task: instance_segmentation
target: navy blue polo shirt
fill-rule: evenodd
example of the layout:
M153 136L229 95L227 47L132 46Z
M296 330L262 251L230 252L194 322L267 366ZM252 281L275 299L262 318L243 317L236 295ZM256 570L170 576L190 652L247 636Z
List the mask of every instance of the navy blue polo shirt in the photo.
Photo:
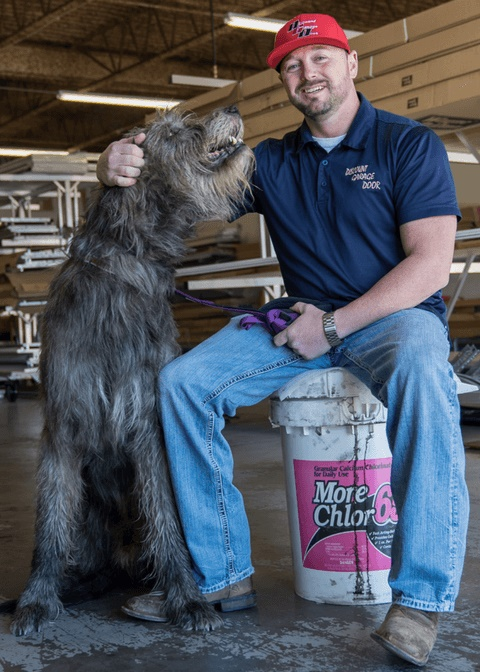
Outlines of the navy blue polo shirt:
M280 140L268 138L255 148L256 170L253 180L254 201L251 210L264 214L277 255L288 295L316 302L328 302L334 310L361 296L405 257L399 234L402 224L422 218L443 215L460 215L448 159L444 145L435 133L418 122L374 108L360 93L360 108L345 138L329 154L314 141L306 123ZM445 308L440 291L421 304L444 317Z

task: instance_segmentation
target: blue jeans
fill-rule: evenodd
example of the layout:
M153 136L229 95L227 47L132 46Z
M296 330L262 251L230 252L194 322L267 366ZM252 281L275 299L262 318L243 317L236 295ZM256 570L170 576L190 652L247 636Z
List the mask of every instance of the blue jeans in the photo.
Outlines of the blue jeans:
M341 346L314 360L307 361L294 354L288 347L275 347L270 334L259 325L247 331L240 329L237 316L223 329L191 351L170 363L161 371L159 405L178 508L200 590L205 593L216 591L253 573L250 555L250 533L242 496L233 483L233 460L230 448L222 434L224 415L233 416L238 406L250 406L266 398L292 378L309 370L341 366L349 370L369 387L388 409L387 434L393 457L391 481L399 517L393 541L390 580L394 601L409 607L433 611L453 611L463 568L469 505L464 473L465 457L459 422L459 407L453 371L448 361L449 345L445 327L436 315L425 310L415 308L393 314L347 337Z

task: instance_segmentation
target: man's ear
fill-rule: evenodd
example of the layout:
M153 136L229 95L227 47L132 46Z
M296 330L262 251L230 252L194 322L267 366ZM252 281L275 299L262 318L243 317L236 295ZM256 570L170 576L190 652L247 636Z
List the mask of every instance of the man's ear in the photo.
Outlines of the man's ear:
M358 54L357 52L353 50L348 54L347 52L347 56L349 64L349 69L352 80L356 78L358 74Z

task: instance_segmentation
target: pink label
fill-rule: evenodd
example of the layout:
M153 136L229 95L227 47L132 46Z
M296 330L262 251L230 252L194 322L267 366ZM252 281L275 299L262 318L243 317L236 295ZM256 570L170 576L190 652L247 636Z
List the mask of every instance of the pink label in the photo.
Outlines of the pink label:
M350 572L389 569L391 565L391 543L397 519L397 514L391 491L390 480L391 458L338 462L322 462L306 460L294 460L294 467L303 567L326 571Z

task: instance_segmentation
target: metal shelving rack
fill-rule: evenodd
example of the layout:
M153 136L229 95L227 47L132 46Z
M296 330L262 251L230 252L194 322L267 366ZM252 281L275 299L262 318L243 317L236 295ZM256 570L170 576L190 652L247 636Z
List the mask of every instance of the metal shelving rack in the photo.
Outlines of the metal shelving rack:
M99 182L94 174L67 174L59 171L58 174L38 173L0 174L0 255L18 253L14 274L50 268L62 262L65 256L65 249L73 233L79 225L83 209L82 204L91 188ZM14 318L16 322L16 343L0 348L0 386L5 388L5 396L12 401L17 397L20 381L31 380L38 384L38 366L40 343L38 334L39 318L46 301L45 297L24 296L0 303L0 315ZM46 199L53 204L53 213L47 217L36 217L34 213L39 204L44 203Z

